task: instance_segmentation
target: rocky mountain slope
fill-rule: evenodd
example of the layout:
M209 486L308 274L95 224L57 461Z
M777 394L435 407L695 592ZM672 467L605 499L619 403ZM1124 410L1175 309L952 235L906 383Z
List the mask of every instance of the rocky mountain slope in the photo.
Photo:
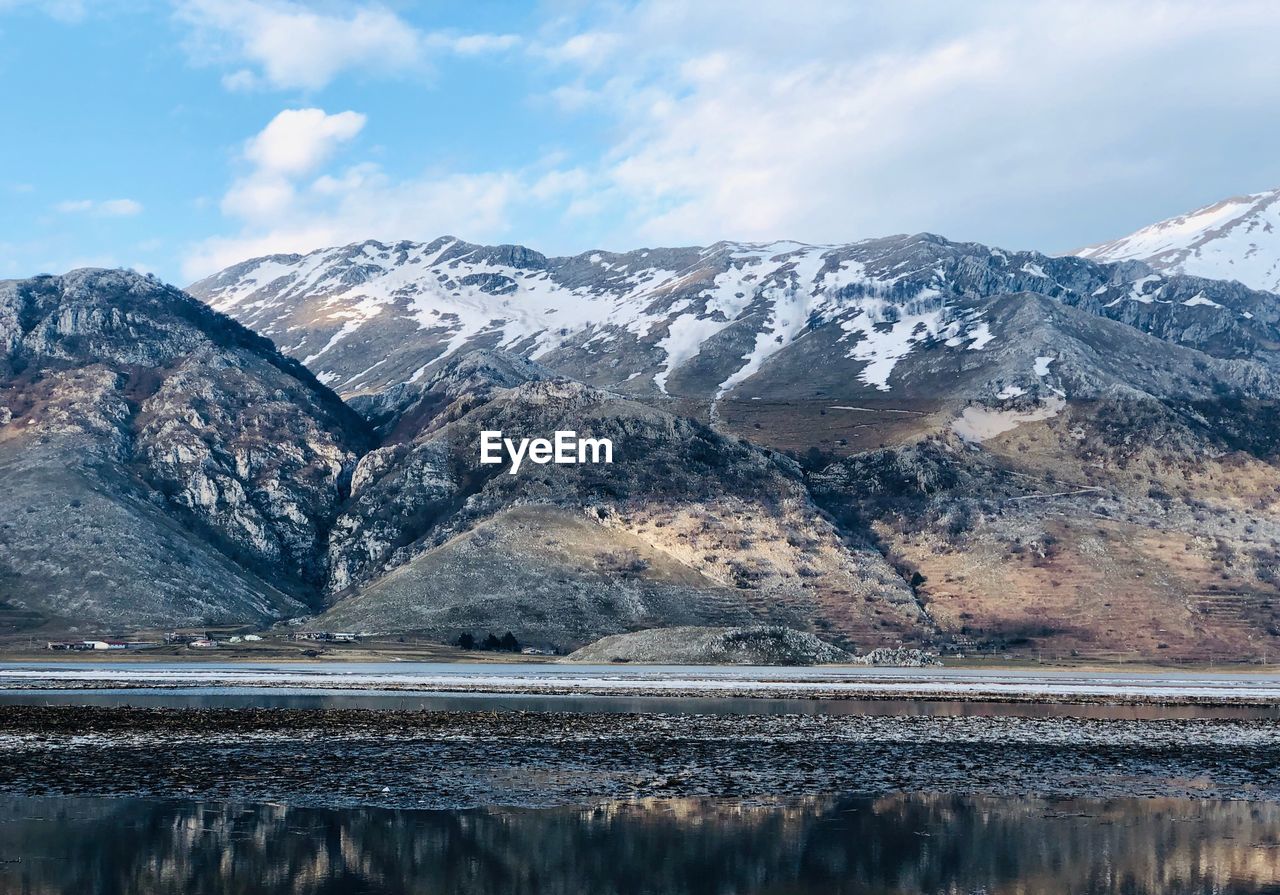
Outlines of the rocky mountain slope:
M78 270L64 276L0 282L0 558L0 620L58 626L131 626L266 621L302 612L325 576L326 532L369 435L363 421L297 363L278 354L270 343L180 292L151 279L121 271Z
M522 358L487 351L462 355L441 366L378 434L296 362L277 354L267 341L176 290L132 273L87 270L0 286L0 345L4 346L0 456L7 488L0 500L0 581L10 625L56 629L271 621L328 607L320 625L364 630L420 632L449 641L470 627L510 627L526 642L575 646L609 633L674 622L728 624L779 621L858 642L924 642L932 632L911 591L871 544L835 525L812 503L796 463L683 417L557 376ZM478 463L477 432L500 428L513 437L573 428L619 445L611 465L536 466L520 477Z
M1216 279L1238 281L1254 289L1280 291L1280 189L1224 199L1188 213L1152 224L1127 236L1079 250L1076 255L1100 261L1140 260L1163 273L1178 273Z
M491 626L534 632L562 645L611 626L741 624L765 621L814 628L848 647L926 643L953 649L1113 659L1163 656L1200 661L1264 657L1278 645L1275 568L1280 555L1277 376L1263 349L1250 359L1216 357L1046 297L1022 293L985 302L996 351L970 372L946 368L946 346L922 346L912 364L941 366L922 380L959 408L926 393L936 411L875 415L852 405L830 405L825 419L860 418L865 448L833 444L832 430L812 425L797 436L810 446L793 465L728 433L723 419L711 426L553 376L541 366L486 350L440 366L379 448L360 463L353 496L332 540L335 604L326 617L335 626L371 626L379 619L440 633ZM620 447L618 468L548 467L528 476L476 476L475 431L488 426L529 434L567 426L614 437ZM781 396L757 411L785 421L791 407ZM623 466L627 444L642 462Z
M453 360L440 369L382 446L362 459L353 476L352 496L332 527L329 590L335 603L323 620L330 627L376 629L379 625L424 631L449 640L470 629L499 628L518 631L522 642L578 645L604 633L671 624L741 624L755 621L818 629L849 643L920 643L932 637L931 625L904 581L863 536L834 526L809 497L800 467L791 460L682 416L562 378L552 378L533 364L485 352ZM513 439L569 430L614 442L612 464L531 466L512 476L506 467L479 464L479 431L497 429Z
M84 469L101 479L106 469L134 489L98 487L122 513L152 513L197 538L248 592L271 596L258 614L320 612L312 623L330 629L419 632L446 641L465 631L512 630L523 643L575 647L604 635L651 627L787 625L856 651L893 647L1100 658L1263 659L1280 647L1276 566L1280 556L1280 308L1274 295L1233 283L1158 272L1143 262L1106 263L989 248L921 234L832 247L728 245L552 259L518 247L483 248L445 239L427 246L374 244L244 263L192 288L281 342L296 359L288 361L218 314L202 309L200 333L253 359L196 354L182 327L138 329L146 376L113 355L107 363L77 331L55 359L35 354L35 319L77 318L81 290L58 285L40 311L13 311L15 343L57 375L110 373L99 392L74 394L101 417L120 393L122 422L97 426L83 444L126 446ZM498 428L514 439L568 429L615 442L611 465L525 465L517 476L479 462L479 432ZM1 444L28 434L27 397L13 400ZM358 419L301 369L301 361L344 393L365 418ZM40 395L35 385L18 360L8 373L13 395ZM44 472L37 438L12 455ZM39 537L61 549L53 509ZM198 306L167 290L183 321Z
M1163 272L1144 262L1045 257L919 235L828 247L734 244L549 258L519 247L477 247L446 238L425 246L372 244L248 262L192 287L200 296L271 333L370 416L406 467L385 481L430 481L409 458L440 450L449 428L491 402L492 420L514 419L559 373L666 413L695 417L717 438L738 437L802 460L802 485L845 538L876 546L922 611L920 630L952 648L1108 658L1164 655L1182 659L1261 658L1277 645L1275 565L1279 552L1276 406L1280 308L1275 295L1236 283ZM336 527L364 547L344 554L353 582L380 564L407 581L398 553L415 530L353 522L359 511ZM670 550L659 529L633 525L626 531L647 549ZM755 548L731 551L721 542L712 553L749 561ZM521 527L494 514L492 524L509 540ZM482 388L467 400L480 369L501 389ZM588 502L558 490L561 510ZM705 563L696 570L723 582L723 572ZM340 561L330 589L348 586ZM897 624L893 636L922 636ZM341 601L331 611L354 622Z

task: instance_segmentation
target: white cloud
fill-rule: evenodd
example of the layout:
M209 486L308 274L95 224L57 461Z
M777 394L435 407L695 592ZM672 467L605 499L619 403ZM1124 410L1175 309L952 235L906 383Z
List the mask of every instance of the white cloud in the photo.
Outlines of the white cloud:
M462 34L424 31L410 24L390 9L376 3L336 5L318 8L290 0L179 0L176 18L189 29L188 49L196 62L233 65L222 81L227 90L242 91L261 88L319 90L344 72L355 71L386 74L427 71L431 50L442 50L468 56L509 51L520 44L519 36L508 34Z
M283 111L245 145L245 157L254 167L232 183L221 203L222 212L239 225L239 233L208 239L189 249L182 272L191 280L255 255L308 250L370 239L429 239L447 232L464 232L479 239L498 234L508 226L508 210L528 191L527 177L517 172L433 172L406 179L394 179L374 163L362 162L331 172L317 173L339 145L357 135L366 118L352 111L329 115L319 108ZM544 196L565 189L544 177L539 190ZM563 184L576 182L570 173Z
M98 206L99 213L109 216L132 216L142 212L143 207L140 202L130 199L113 199L101 202Z
M648 0L575 23L578 32L543 38L539 52L567 76L548 96L562 111L612 115L618 137L597 164L597 179L616 190L622 240L646 243L708 242L723 238L835 241L927 228L954 236L1060 249L1063 233L1116 220L1116 206L1187 191L1199 172L1215 177L1226 194L1275 184L1239 181L1241 160L1262 153L1256 131L1280 99L1280 59L1272 44L1280 25L1280 7L1273 3L1192 4L1170 0L1061 3L1001 0L956 4L910 2L842 4L811 0L746 5L730 0Z
M461 56L470 56L504 52L514 49L522 44L522 39L516 34L489 34L485 33L454 35L440 33L431 36L429 43L446 49Z
M119 217L136 215L142 212L143 208L142 204L135 200L123 198L96 201L85 199L64 201L57 204L54 209L65 214L90 214L106 217Z
M232 92L250 92L260 86L259 78L249 69L240 69L223 75L221 82L224 88Z
M365 116L352 110L330 115L317 108L283 110L257 135L246 143L245 156L262 171L293 176L307 173L326 160L340 144L354 138L366 124Z
M318 108L284 110L277 114L258 134L246 141L243 155L252 166L249 173L237 179L222 199L221 207L225 214L251 221L268 221L293 207L296 199L296 180L314 171L331 157L340 146L354 138L363 128L366 120L364 115L351 111L329 114Z
M541 200L549 200L564 196L584 193L592 188L592 179L588 172L581 168L574 168L566 170L553 169L545 173L530 184L529 192L532 197Z
M340 72L351 69L396 70L415 66L421 62L421 46L418 32L388 9L378 6L358 6L344 13L315 11L299 3L268 0L186 0L178 5L178 18L193 29L193 50L200 58L243 60L258 69L267 85L283 89L317 89L326 85ZM231 84L243 90L254 73L247 75L236 71Z
M594 68L608 60L615 51L628 44L621 35L603 31L587 31L567 38L556 44L541 47L539 52L549 60L560 63L573 63Z
M286 177L264 172L257 172L249 176L236 180L221 201L220 207L223 212L234 217L250 220L264 220L289 208L294 201L296 191L293 183Z
M211 238L193 247L184 260L183 273L191 281L243 260L266 254L300 252L374 238L389 241L404 239L427 240L452 231L473 238L487 238L503 232L508 224L508 210L523 190L520 178L513 173L447 174L395 181L372 164L352 167L336 175L322 177L300 189L268 219L256 208L252 217L244 216L242 231L232 236Z

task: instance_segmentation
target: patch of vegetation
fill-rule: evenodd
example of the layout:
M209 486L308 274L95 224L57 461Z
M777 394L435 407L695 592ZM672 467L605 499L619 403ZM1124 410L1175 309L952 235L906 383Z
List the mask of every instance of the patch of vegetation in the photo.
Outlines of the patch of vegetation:
M498 637L490 631L483 640L477 641L476 637L469 632L465 632L459 636L456 645L464 650L519 653L522 648L520 643L511 631L507 631L502 637Z

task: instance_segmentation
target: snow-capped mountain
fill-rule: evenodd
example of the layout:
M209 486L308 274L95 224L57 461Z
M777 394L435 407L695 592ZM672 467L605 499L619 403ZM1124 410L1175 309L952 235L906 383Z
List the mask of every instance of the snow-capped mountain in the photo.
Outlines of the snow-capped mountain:
M902 386L954 379L995 363L997 355L1017 354L1017 379L994 387L1037 385L1033 357L1054 355L1050 345L1012 344L994 329L992 298L1034 293L1221 357L1251 357L1258 346L1277 341L1280 312L1271 296L1230 284L1156 273L1143 263L1101 264L1080 258L1007 251L923 234L869 240L842 246L722 243L707 247L643 249L621 254L598 251L554 259L520 246L481 247L444 236L428 244L371 242L301 254L248 260L189 287L190 292L274 341L346 398L377 395L399 385L421 383L435 363L471 349L498 349L532 359L585 383L640 397L741 400L812 395L819 380L826 395L856 399L918 396L929 389Z
M900 263L889 269L843 248L781 243L762 245L723 243L707 248L657 249L618 254L594 252L570 258L549 258L519 246L481 247L445 237L428 244L370 242L298 256L278 256L248 261L192 286L189 291L272 338L313 369L325 383L350 396L404 381L418 382L431 362L467 347L493 347L532 357L576 354L584 364L592 357L609 357L616 370L586 378L671 392L669 380L731 329L751 328L742 351L714 386L721 394L749 376L818 319L844 323L849 355L867 361L863 380L885 390L895 361L925 335L981 347L985 334L980 321L947 316L938 288L904 284L920 272Z
M524 248L376 243L244 263L195 289L281 342L295 358L183 293L129 272L87 271L0 285L0 624L0 631L86 624L256 623L317 610L322 629L417 633L444 642L467 632L511 629L522 642L571 647L617 631L676 625L790 624L860 649L907 645L1061 656L1211 658L1273 655L1279 642L1280 312L1275 295L1230 282L1156 272L1144 262L1053 258L918 234L833 246L728 244L551 259ZM613 463L525 465L519 476L480 460L479 433L501 428L517 438L571 429L613 441ZM302 360L353 398L349 408L302 367Z
M1212 279L1235 280L1255 289L1280 292L1280 188L1222 200L1194 211L1147 226L1128 236L1079 250L1076 255L1100 261L1141 260L1161 272L1188 274Z

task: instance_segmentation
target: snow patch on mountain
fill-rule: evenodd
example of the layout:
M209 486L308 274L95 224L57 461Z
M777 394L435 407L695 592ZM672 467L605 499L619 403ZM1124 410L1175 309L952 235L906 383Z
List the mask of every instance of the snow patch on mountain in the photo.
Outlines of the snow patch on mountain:
M916 351L984 351L999 347L1000 333L973 300L1004 293L1037 293L1172 331L1178 325L1170 315L1134 317L1127 303L1189 306L1200 314L1225 308L1244 321L1258 298L1153 272L1142 264L1109 268L1077 259L1000 250L919 233L840 245L723 242L707 247L657 248L621 253L598 251L554 259L520 246L479 246L446 236L427 244L370 242L309 253L253 259L191 286L190 292L274 340L344 396L370 395L400 384L420 381L442 359L475 348L493 348L530 358L604 388L723 398L766 370L776 356L830 325L838 335L838 360L850 361L850 378L879 391L891 391L901 361ZM828 350L829 340L814 339L814 351Z
M1012 410L991 408L979 405L972 405L965 407L960 417L953 421L951 427L957 436L969 443L980 443L1012 430L1025 423L1045 421L1058 415L1066 405L1065 399L1054 393L1042 404L1030 410Z
M898 361L924 341L938 338L942 333L945 307L940 304L918 310L902 309L883 300L872 300L866 303L864 315L841 323L846 333L861 336L847 356L868 362L860 375L862 381L882 391L890 391L889 378ZM958 339L959 335L950 335L951 340Z
M698 250L678 269L650 263L649 255L668 257L674 249L611 255L596 251L576 259L545 259L527 266L514 265L493 250L446 237L429 244L401 243L391 247L374 242L294 256L259 258L191 287L217 309L276 336L286 350L298 353L322 380L341 390L361 384L377 364L343 376L328 362L333 352L376 318L397 307L423 331L438 334L442 347L437 359L456 353L479 338L536 359L571 343L584 350L606 349L622 332L657 348L663 359L651 375L654 388L665 393L670 375L700 354L708 340L732 324L755 326L755 341L717 390L722 395L757 372L773 355L800 337L812 324L839 318L847 336L856 341L848 356L866 361L863 380L885 391L896 362L927 339L937 338L979 349L992 337L977 319L950 320L935 290L921 291L906 308L901 297L884 298L911 270L868 273L864 262L839 257L841 247L808 245L789 241L764 244L724 243ZM322 346L313 347L291 330L335 326ZM575 261L593 265L598 274L586 279L570 274ZM310 305L306 327L289 326L285 318ZM408 381L421 377L427 366L419 366Z
M1235 280L1255 289L1280 292L1280 189L1224 199L1188 213L1155 223L1119 239L1082 249L1074 253L1082 257L1105 262L1140 260L1163 272L1188 274L1212 279Z

